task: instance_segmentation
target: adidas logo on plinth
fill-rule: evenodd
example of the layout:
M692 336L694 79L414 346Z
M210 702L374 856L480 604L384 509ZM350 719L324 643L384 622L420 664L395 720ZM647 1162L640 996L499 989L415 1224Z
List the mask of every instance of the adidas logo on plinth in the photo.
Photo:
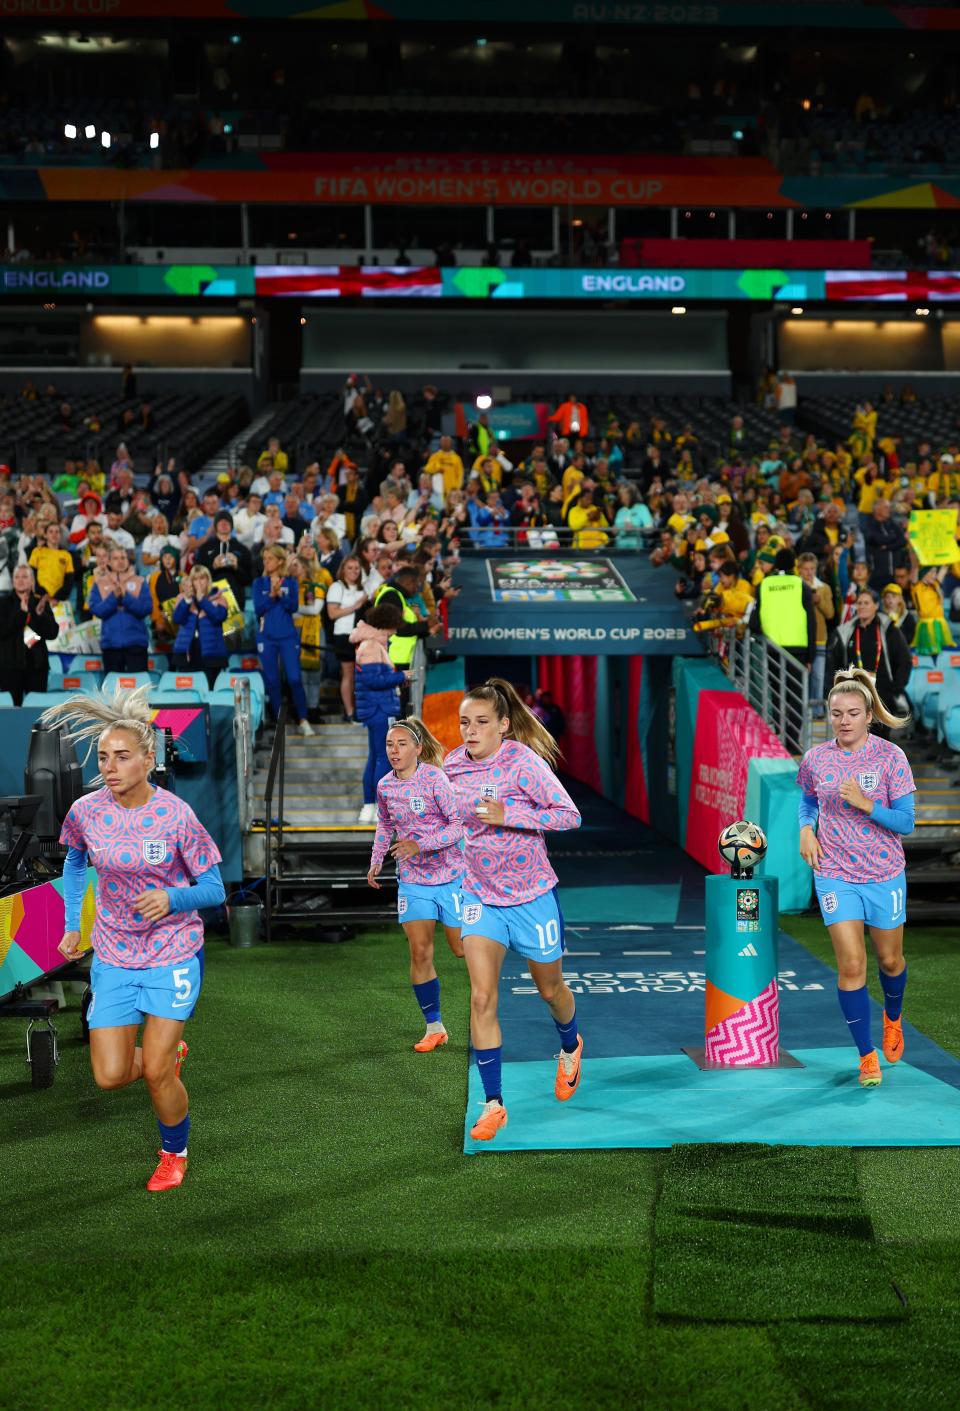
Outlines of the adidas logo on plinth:
M737 952L738 956L745 957L758 957L758 952L756 948L752 943L748 943L745 947Z

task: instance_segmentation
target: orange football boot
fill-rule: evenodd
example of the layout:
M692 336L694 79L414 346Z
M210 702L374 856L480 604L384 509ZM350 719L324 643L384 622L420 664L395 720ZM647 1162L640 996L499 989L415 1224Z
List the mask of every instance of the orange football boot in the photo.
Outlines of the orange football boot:
M504 1106L494 1099L485 1103L482 1114L471 1130L471 1138L476 1141L487 1141L492 1140L498 1130L507 1124L507 1112Z
M171 1190L182 1184L186 1171L188 1162L187 1157L160 1150L160 1161L155 1171L146 1184L146 1190L156 1192Z
M430 1052L447 1044L448 1040L448 1035L445 1029L427 1033L413 1046L415 1051L423 1053Z
M579 1085L581 1074L581 1059L583 1048L583 1041L582 1036L578 1035L577 1048L572 1054L562 1051L559 1056L555 1082L555 1096L560 1101L567 1101L573 1096Z
M875 1049L860 1059L859 1083L863 1087L869 1087L878 1086L882 1080L882 1075L876 1050Z
M902 1058L904 1051L904 1040L902 1028L902 1020L890 1020L884 1011L883 1018L883 1034L882 1047L885 1059L892 1064L897 1062Z

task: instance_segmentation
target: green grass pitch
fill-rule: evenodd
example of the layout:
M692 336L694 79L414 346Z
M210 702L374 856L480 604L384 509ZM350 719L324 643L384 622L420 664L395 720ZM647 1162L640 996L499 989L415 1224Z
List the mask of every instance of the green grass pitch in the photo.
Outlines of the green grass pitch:
M655 1299L655 1211L662 1182L674 1170L671 1152L523 1153L479 1160L461 1154L466 1081L467 990L463 969L438 946L450 1046L430 1056L411 1052L420 1020L408 987L404 941L395 931L330 947L291 942L239 952L213 938L185 1076L192 1098L191 1170L181 1191L152 1198L142 1188L155 1160L156 1130L142 1086L104 1095L93 1087L75 1009L63 1019L64 1049L55 1087L35 1094L25 1083L21 1024L0 1025L0 1406L5 1411L311 1411L616 1408L620 1411L802 1411L955 1407L960 1401L957 1318L960 1307L960 1149L862 1151L845 1158L843 1202L860 1202L858 1258L845 1257L842 1239L826 1241L817 1283L833 1286L838 1316L819 1319L751 1297L749 1321L702 1321L696 1315L697 1291ZM943 1046L960 1054L960 956L952 930L908 930L908 1016ZM810 1180L802 1202L806 1228L841 1229L820 1151L801 1152L789 1179ZM796 1229L766 1190L763 1277L770 1287L800 1253ZM731 1221L728 1249L711 1242L711 1267L728 1262L731 1279L755 1279L750 1251L758 1249L757 1213L746 1241ZM896 1285L906 1302L902 1317L870 1321L874 1279ZM826 959L828 938L817 920L787 920L787 928ZM716 1147L708 1172L712 1202L724 1205L725 1152ZM744 1193L729 1186L730 1209L742 1210ZM662 1306L686 1307L684 1316L660 1316Z

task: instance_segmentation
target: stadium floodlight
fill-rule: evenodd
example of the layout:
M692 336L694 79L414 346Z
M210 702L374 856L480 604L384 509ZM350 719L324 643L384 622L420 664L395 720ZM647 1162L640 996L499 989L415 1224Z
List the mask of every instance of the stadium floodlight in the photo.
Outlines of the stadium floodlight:
M107 131L103 131L100 135L101 144L104 149L109 149L111 145L111 134Z
M155 150L159 148L160 144L160 135L157 131L150 132L149 143L150 149Z
M94 124L88 123L84 129L84 134L87 139L91 139L95 137L96 133L96 128Z
M795 316L801 316L804 311L803 307L799 306L791 307L791 314Z
M64 136L69 139L76 139L78 130L75 124L70 123L66 123L64 127Z
M686 306L673 306L670 312L674 315L685 315L687 311Z
M920 317L924 317L929 316L930 311L928 307L916 307L915 312L916 316Z
M479 412L487 411L493 406L493 399L491 395L487 393L481 393L476 396L476 406Z
M744 134L743 129L734 129L732 133L733 140L739 141L743 140Z

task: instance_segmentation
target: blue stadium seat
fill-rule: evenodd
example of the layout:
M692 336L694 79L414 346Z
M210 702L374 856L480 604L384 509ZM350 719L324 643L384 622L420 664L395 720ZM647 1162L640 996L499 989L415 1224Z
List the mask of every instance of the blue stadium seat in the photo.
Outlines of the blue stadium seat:
M68 670L65 674L73 675L82 672L103 674L103 662L101 656L94 655L76 655L71 658Z
M14 702L11 693L4 691L0 691L0 708L13 708Z
M187 688L175 689L164 689L161 685L153 690L149 697L149 703L151 707L183 706L197 706L208 702L210 696L201 697L198 692Z
M105 678L103 684L103 691L112 694L118 687L131 688L154 684L156 678L148 672L110 672Z
M98 673L85 671L70 671L58 681L58 687L66 691L80 691L86 693L92 693L99 690L101 677Z
M67 698L68 693L59 691L49 691L45 692L29 692L24 695L23 702L23 708L38 708L45 709L50 706L58 704Z
M254 732L258 731L262 725L265 709L265 691L261 678L247 673L221 672L216 681L213 692L210 697L211 704L234 706L233 682L239 674L250 682L251 719Z
M226 689L232 689L235 679L241 676L250 682L251 696L259 696L260 700L265 699L266 693L262 675L258 673L240 672L233 670L220 672L214 684L214 690L218 691Z
M259 673L261 669L259 658L255 652L250 653L232 654L229 658L228 666L230 670L235 671L255 672Z
M48 658L49 668L48 677L52 680L58 680L62 678L64 674L62 663L56 653L50 653Z
M924 698L930 686L927 673L935 668L935 658L928 656L916 656L914 660L914 664L906 688L906 694L916 714L921 715Z
M200 700L206 700L209 695L209 687L205 676L202 672L184 671L166 671L160 679L159 684L159 689L166 692L189 691L196 692Z
M960 706L960 653L941 653L938 659L938 666L943 672L944 679L938 693L936 726L938 739L943 742L946 738L946 717L955 706Z
M960 703L951 707L946 713L943 723L944 739L951 750L960 755Z

